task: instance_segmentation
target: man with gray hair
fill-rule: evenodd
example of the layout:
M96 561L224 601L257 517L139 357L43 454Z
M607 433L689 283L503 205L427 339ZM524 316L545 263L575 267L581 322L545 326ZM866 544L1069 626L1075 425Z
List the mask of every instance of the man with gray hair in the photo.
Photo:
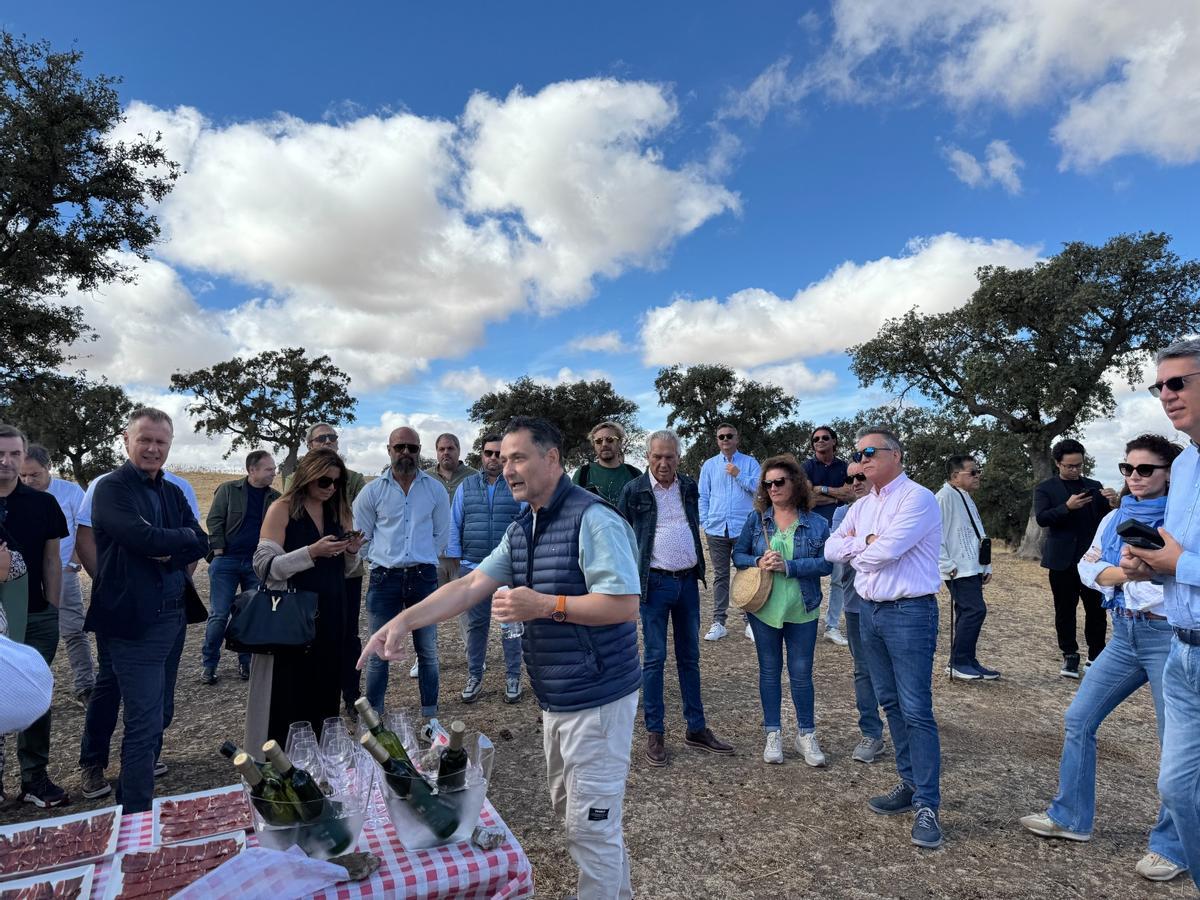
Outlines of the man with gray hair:
M624 487L642 474L638 468L624 462L625 429L616 421L607 420L599 423L592 428L588 436L595 455L595 460L582 466L575 472L572 482L600 496L615 506L619 501Z
M887 716L901 782L888 794L871 798L868 805L877 814L894 815L916 810L911 839L915 845L927 848L941 847L943 837L938 818L940 802L940 741L932 706L932 669L938 626L938 608L935 596L940 587L939 555L942 536L941 511L931 491L909 479L903 469L903 447L894 433L883 426L860 429L852 461L859 464L872 490L854 504L825 545L825 556L830 562L848 564L855 570L854 587L864 602L860 615L860 635L876 695Z
M673 623L674 645L686 729L685 744L718 755L732 755L734 748L718 739L706 723L700 691L699 642L700 614L698 582L706 576L700 536L699 491L695 481L679 472L680 444L677 434L667 429L651 433L647 446L648 471L624 486L617 507L633 527L637 539L641 593L640 611L643 629L643 705L647 738L646 757L651 766L666 766L663 688L668 619Z
M1190 438L1189 446L1173 462L1164 525L1158 530L1164 545L1156 551L1124 544L1121 567L1128 580L1153 580L1162 582L1166 617L1174 633L1162 678L1163 722L1158 788L1163 804L1177 826L1187 867L1195 884L1200 888L1200 516L1195 515L1196 497L1200 495L1200 455L1197 450L1200 428L1200 339L1190 338L1173 343L1158 355L1156 381L1148 390L1159 399L1171 424ZM1170 860L1162 859L1157 867L1164 879L1171 876Z

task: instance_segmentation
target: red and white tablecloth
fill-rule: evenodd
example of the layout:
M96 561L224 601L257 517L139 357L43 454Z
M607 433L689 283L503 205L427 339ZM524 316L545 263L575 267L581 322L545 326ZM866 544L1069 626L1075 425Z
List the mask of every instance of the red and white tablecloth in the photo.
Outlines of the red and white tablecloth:
M352 900L356 898L390 898L449 897L482 900L486 898L519 898L533 895L532 866L515 836L509 830L506 842L492 851L483 851L468 840L425 850L405 851L399 843L391 822L377 826L366 824L355 849L373 853L381 859L381 866L369 879L355 882L347 881L310 896L315 900ZM122 816L117 851L143 850L152 847L152 812ZM96 865L92 898L103 897L112 863L111 859ZM488 801L480 815L481 825L508 828ZM257 846L256 834L247 833L247 846Z

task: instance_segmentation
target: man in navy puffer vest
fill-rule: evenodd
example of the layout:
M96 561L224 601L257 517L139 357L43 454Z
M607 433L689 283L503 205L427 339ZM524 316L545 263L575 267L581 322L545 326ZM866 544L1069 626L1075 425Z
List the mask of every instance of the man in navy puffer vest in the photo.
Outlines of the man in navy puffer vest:
M627 522L602 499L570 483L561 466L562 436L556 427L541 419L516 416L506 429L501 445L505 477L514 497L530 505L508 529L499 546L473 571L399 614L371 637L358 665L374 653L387 660L403 658L411 630L447 620L492 596L492 612L500 622L524 622L523 650L526 667L543 713L543 738L550 794L556 813L565 817L568 850L580 869L577 893L580 900L632 897L628 858L623 842L622 811L641 674L637 645L640 587L635 536Z

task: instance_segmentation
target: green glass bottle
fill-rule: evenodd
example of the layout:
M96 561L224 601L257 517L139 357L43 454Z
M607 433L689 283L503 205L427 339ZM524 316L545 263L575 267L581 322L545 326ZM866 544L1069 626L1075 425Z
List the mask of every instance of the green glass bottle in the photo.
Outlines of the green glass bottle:
M381 718L365 697L360 697L354 704L364 725L372 736L379 742L390 757L399 761L408 769L416 771L414 766L399 737L384 724ZM404 786L400 777L393 787L399 797L407 798L411 791L411 786Z
M457 809L443 798L438 796L420 774L400 760L390 756L373 734L362 735L361 743L382 768L387 782L397 794L407 801L418 816L439 840L446 840L456 832L459 826L459 817ZM400 789L406 786L411 792L406 796L401 794Z
M267 823L276 826L287 826L295 824L298 820L298 813L279 779L265 777L258 764L244 751L239 751L233 758L233 764L250 788L251 801Z
M449 732L450 736L450 744L442 754L438 770L437 783L439 793L444 793L462 790L465 786L468 757L466 750L462 747L466 729L465 724L460 720L456 720L451 723Z
M345 851L353 841L347 823L339 817L340 805L328 800L324 795L316 781L308 772L294 766L276 741L272 740L263 745L264 755L278 772L284 788L297 810L302 827L301 846L309 855L317 855L325 858Z

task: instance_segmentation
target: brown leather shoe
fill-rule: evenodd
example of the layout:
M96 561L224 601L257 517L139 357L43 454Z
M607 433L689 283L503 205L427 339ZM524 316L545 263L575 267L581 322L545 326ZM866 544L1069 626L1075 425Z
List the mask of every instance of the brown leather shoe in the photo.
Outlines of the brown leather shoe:
M661 767L667 765L667 754L665 749L664 736L660 733L648 733L647 738L646 757L651 766Z
M687 731L684 742L689 746L719 755L731 755L735 752L733 746L718 739L708 727L698 731Z

